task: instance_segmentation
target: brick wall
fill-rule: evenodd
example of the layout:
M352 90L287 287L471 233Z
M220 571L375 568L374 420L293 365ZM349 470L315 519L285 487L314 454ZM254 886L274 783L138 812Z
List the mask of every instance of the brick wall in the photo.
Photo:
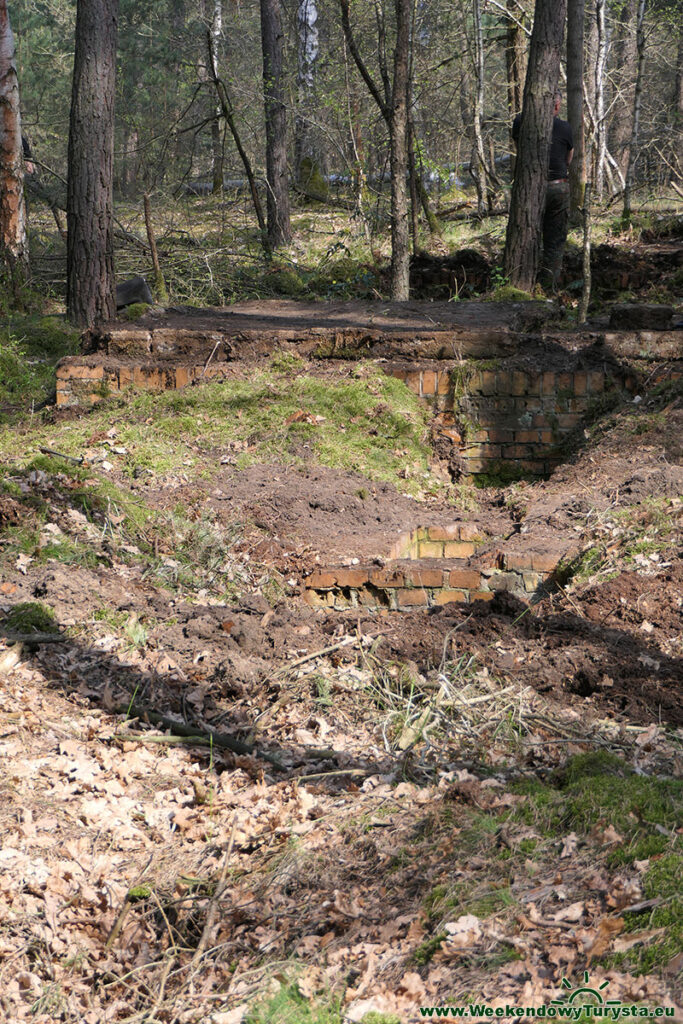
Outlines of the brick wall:
M456 444L470 473L499 472L504 465L521 474L547 475L562 460L561 447L566 438L588 418L592 410L604 402L606 393L623 389L627 383L601 370L571 369L547 372L502 367L478 368L476 362L470 361L464 367L454 362L447 367L389 365L386 371L403 380L413 392L433 407L437 413L434 425L435 432Z

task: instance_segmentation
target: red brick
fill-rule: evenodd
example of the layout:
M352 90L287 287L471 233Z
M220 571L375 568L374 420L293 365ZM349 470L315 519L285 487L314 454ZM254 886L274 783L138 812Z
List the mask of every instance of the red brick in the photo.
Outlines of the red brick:
M531 568L540 572L553 572L562 558L559 554L550 552L542 553L533 552L531 559Z
M405 380L407 387L417 395L420 395L420 380L421 376L420 372L410 372L406 374Z
M467 599L467 595L461 590L444 589L439 591L435 594L435 603L438 605L443 605L451 603L466 603Z
M443 558L443 542L421 540L419 543L419 558Z
M439 437L445 437L453 443L457 445L462 444L462 435L454 428L446 428L448 427L439 429L438 434Z
M536 444L539 440L539 434L538 430L519 430L515 432L515 441L518 443L527 443Z
M443 570L439 569L408 569L405 574L405 579L406 583L416 588L425 587L441 587L443 584Z
M451 389L451 376L449 371L437 371L437 393L440 395L447 395Z
M454 523L439 527L430 527L428 531L428 539L434 541L450 541L460 539L460 524Z
M369 573L368 569L340 569L336 571L337 585L341 587L359 587L368 582L369 577Z
M490 442L499 444L510 443L514 442L514 433L512 429L491 428L488 433Z
M432 395L436 394L436 373L430 370L422 372L421 391L421 395Z
M555 374L552 372L544 372L542 376L542 391L543 395L553 395L556 389L555 382Z
M410 589L398 589L396 593L399 607L411 607L416 606L423 607L428 606L429 600L427 592L422 589L408 590Z
M476 592L470 592L470 602L479 601L491 601L495 595L489 591L478 591Z
M402 381L406 381L408 375L408 371L403 369L395 368L387 370L388 374Z
M605 375L600 371L589 371L588 378L589 388L591 393L599 393L604 391L605 387Z
M576 396L586 395L588 388L588 374L584 371L579 371L574 373L574 392Z
M377 568L372 570L370 574L370 581L374 586L389 587L404 587L404 574L397 570L381 568Z
M511 394L514 396L524 396L528 391L528 376L524 373L520 371L513 371L512 375L511 390Z
M315 570L306 581L306 586L310 588L314 588L322 589L331 588L335 586L337 582L337 576L335 571L329 570Z
M536 475L544 475L546 469L544 461L538 460L520 460L519 465L522 470L528 473Z
M334 596L333 592L329 592L319 593L311 588L303 591L303 599L308 605L315 608L330 607L334 607Z
M453 569L449 575L449 585L454 588L467 589L478 588L481 583L480 573L474 570L462 569Z
M493 395L497 393L498 389L497 380L497 374L493 371L481 371L480 376L480 390L483 395Z
M568 430L572 429L579 424L582 418L579 413L559 413L557 419L559 428L562 430Z
M485 539L485 536L479 527L473 524L460 524L460 538L464 541L472 541L479 542Z
M532 426L535 428L545 429L549 427L549 424L547 416L544 412L540 412L533 415L532 422Z
M552 430L545 429L540 431L540 439L541 443L549 445L554 443L554 436Z
M522 459L527 458L533 455L533 450L531 450L531 446L526 445L514 444L516 445L504 446L503 451L503 459Z
M536 373L531 373L527 375L527 389L526 393L531 396L540 396L542 392L542 374Z
M556 380L556 393L560 391L565 392L573 392L573 381L572 374L568 372L557 373Z
M95 366L95 367L79 365L72 365L67 367L67 371L62 379L81 380L102 380L104 373L103 366Z
M506 570L525 569L531 569L531 555L529 554L516 552L511 552L504 555L504 566Z
M444 558L467 558L472 556L475 551L475 544L470 541L449 541L444 544Z

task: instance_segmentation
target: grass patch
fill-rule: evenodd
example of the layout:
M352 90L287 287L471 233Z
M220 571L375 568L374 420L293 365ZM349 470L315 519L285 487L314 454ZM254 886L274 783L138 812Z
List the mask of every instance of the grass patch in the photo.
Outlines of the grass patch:
M14 605L1 621L2 630L24 634L37 633L58 633L58 626L51 608L40 602L24 602Z
M681 878L683 871L683 853L676 852L654 859L643 878L643 892L645 899L657 899L661 901L645 918L640 914L625 914L626 933L647 933L659 929L665 929L664 933L653 941L644 942L625 952L610 956L606 961L608 965L640 974L645 974L662 967L683 950L683 891L681 887Z
M245 1024L341 1024L342 1018L340 998L330 995L322 996L319 1001L310 1001L301 994L295 982L281 987L277 993L253 1006L246 1015Z
M624 842L615 852L624 864L638 858L638 854L650 848L661 852L674 842L673 834L683 808L683 780L639 776L620 758L606 751L577 755L554 777L554 786L535 780L520 780L512 788L528 797L513 813L512 818L530 825L549 836L564 835L571 831L586 833L611 827L623 837ZM661 834L662 827L671 837Z
M0 330L0 424L13 422L22 415L45 404L53 395L55 388L55 365L63 356L76 353L78 349L78 332L56 317L10 317Z

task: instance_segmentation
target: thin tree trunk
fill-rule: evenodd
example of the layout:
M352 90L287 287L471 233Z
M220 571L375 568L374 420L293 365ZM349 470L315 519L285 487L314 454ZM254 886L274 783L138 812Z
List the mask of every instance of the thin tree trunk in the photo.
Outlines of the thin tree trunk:
M165 281L159 260L158 253L151 215L151 207L149 195L145 193L143 201L146 230L152 261L154 273L154 289L156 298L159 303L164 304L168 301L168 294Z
M408 140L408 98L411 14L411 0L395 0L397 32L395 47L390 126L391 205L392 262L391 267L391 298L395 301L409 301L409 260L408 201L406 184Z
M584 111L583 88L584 60L584 24L585 0L568 0L567 19L567 117L572 129L574 148L574 154L569 169L571 204L572 211L576 216L582 207L586 178L586 172L584 150Z
M625 224L630 224L631 216L631 200L635 174L635 166L638 153L637 149L640 123L640 114L642 98L642 89L643 69L645 54L645 40L644 23L646 0L638 0L636 32L637 50L637 65L634 98L631 138L629 148L629 158L625 181L623 211L622 218Z
M267 255L270 251L268 240L266 220L251 162L243 146L239 132L235 122L233 106L225 84L218 74L218 67L216 57L213 51L213 40L210 31L207 35L207 42L209 50L209 65L221 110L230 131L243 164L247 178L264 250Z
M418 250L419 220L419 204L417 184L417 175L414 146L414 131L412 122L409 118L408 129L408 153L409 175L411 222L410 228L412 240L412 250L415 255Z
M609 133L609 142L610 148L624 178L628 170L630 141L632 132L632 121L634 105L634 77L633 70L637 62L636 25L638 0L625 0L618 7L614 46L614 69L611 76L616 93L614 100Z
M283 65L283 34L281 20L280 0L260 0L266 137L267 215L268 238L272 249L287 245L291 240L289 185L287 162L287 127Z
M673 161L678 170L678 177L683 179L683 14L680 19L678 33L678 41L676 71L674 103L674 123L675 127L674 142L674 154Z
M608 48L608 42L605 15L606 0L595 0L595 11L597 31L597 58L595 66L595 116L596 120L595 129L596 136L595 157L595 185L598 199L602 201L604 182L604 168L606 159L607 139L607 127L605 113L605 71Z
M223 131L221 131L221 107L219 103L215 110L211 125L212 149L212 172L213 194L221 193L223 187ZM213 12L209 30L213 44L209 52L209 59L217 62L222 29L222 0L213 0ZM215 78L212 68L211 78Z
M350 25L350 0L339 0L342 24L347 45L360 73L388 126L390 138L391 192L391 230L392 252L391 275L391 298L396 301L406 301L409 297L409 261L408 198L406 180L408 164L407 143L408 101L410 77L411 15L411 0L394 0L396 16L396 37L394 55L393 82L389 82L385 56L385 40L384 21L379 11L377 20L379 39L380 73L383 85L384 96L370 74L362 58Z
M583 248L582 252L583 282L582 294L578 316L579 323L586 323L590 301L592 283L591 270L591 190L590 183L586 182L584 190L584 203L582 212L583 226Z
M548 150L552 129L554 97L558 81L566 11L566 0L536 0L535 14L526 79L516 167L511 196L510 213L507 227L504 260L505 271L512 285L527 291L533 291L539 260L539 246L548 172Z
M24 195L24 179L19 90L15 59L15 47L6 0L0 0L0 259L2 263L2 272L15 300L19 300L22 286L27 282L29 275L29 255L26 224L26 209Z
M312 125L312 116L314 105L316 71L319 52L318 11L316 0L300 0L297 15L298 44L297 63L297 112L295 122L295 174L297 183L305 187L311 187L312 179L320 174L320 159ZM315 184L313 189L320 191L319 185Z
M482 217L491 203L487 203L487 186L486 161L482 131L482 123L484 115L484 100L485 72L480 0L472 0L472 4L474 39L474 64L475 80L473 130L476 153L476 169L474 176L477 190L478 212Z
M88 326L112 318L116 310L113 246L113 174L114 112L118 0L78 0L76 20L75 51L68 156L67 229L67 315L74 324Z

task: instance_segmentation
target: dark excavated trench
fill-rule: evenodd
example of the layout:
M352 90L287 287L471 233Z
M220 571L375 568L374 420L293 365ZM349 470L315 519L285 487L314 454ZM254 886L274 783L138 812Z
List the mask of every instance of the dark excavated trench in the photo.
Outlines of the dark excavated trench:
M399 378L432 410L431 432L434 449L452 473L501 481L525 477L546 478L581 440L585 427L616 403L681 374L683 335L653 308L649 329L647 306L622 311L618 327L605 322L580 331L553 321L556 312L549 303L413 303L409 304L250 302L219 311L167 310L132 324L110 323L84 338L84 355L63 360L57 372L57 403L63 407L90 404L111 393L132 388L154 390L186 387L194 381L231 376L236 366L282 349L316 360L375 359L385 372ZM442 525L424 524L392 538L370 558L358 559L351 550L338 564L322 564L305 579L304 598L312 607L328 609L405 610L490 601L497 591L508 591L529 603L545 595L558 568L578 554L571 539L539 548L518 537L511 545L464 520Z

